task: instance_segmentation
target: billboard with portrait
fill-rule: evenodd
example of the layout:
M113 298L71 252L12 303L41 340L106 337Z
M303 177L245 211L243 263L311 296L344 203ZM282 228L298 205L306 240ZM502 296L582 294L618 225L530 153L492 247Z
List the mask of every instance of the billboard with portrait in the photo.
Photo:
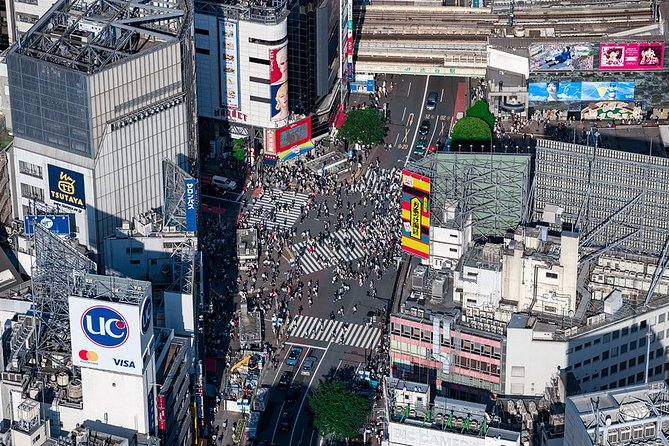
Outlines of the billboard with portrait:
M533 82L528 84L529 103L556 102L605 101L613 100L620 101L633 101L635 92L635 82L561 82L554 81L550 82Z
M581 82L533 82L528 84L528 98L530 103L535 102L576 102L581 100Z
M69 317L71 336L72 359L74 365L102 370L113 371L136 375L141 375L143 371L142 342L142 330L145 324L141 322L140 306L95 299L75 297L70 296L69 301ZM147 327L151 328L152 324L148 322ZM141 308L147 308L143 304Z
M642 109L641 104L633 102L613 101L601 101L589 104L581 110L581 120L607 120L611 119L615 120L630 119L642 119Z
M270 85L284 84L288 79L288 67L287 44L281 47L270 49Z
M663 69L664 43L658 42L654 43L604 43L600 44L600 59L599 66L600 70L636 70L641 71Z
M49 196L52 201L56 202L79 209L86 209L85 189L84 178L83 174L64 168L48 164L49 186Z
M224 20L219 20L219 45L221 52L221 66L224 70L221 74L221 102L224 107L238 109L240 106L240 99L239 62L238 21Z
M422 258L429 258L430 204L430 178L405 170L402 173L402 248L404 251Z
M286 119L290 113L288 101L288 82L283 82L285 83L274 85L270 85L270 92L271 96L270 101L271 110L270 119L273 122L280 121Z
M530 71L580 70L593 70L595 48L591 43L544 43L530 45L529 49L530 57Z

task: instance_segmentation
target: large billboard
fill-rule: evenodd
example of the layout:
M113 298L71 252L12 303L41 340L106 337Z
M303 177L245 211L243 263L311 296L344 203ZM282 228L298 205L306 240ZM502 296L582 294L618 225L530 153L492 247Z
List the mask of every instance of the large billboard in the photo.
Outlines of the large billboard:
M85 191L85 187L83 174L49 164L48 166L49 184L49 195L52 201L64 204L75 208L82 209L86 209Z
M188 178L184 180L185 184L185 195L186 217L186 221L185 228L187 232L195 232L197 229L197 203L196 180L192 178Z
M278 158L283 161L297 157L313 149L314 145L311 141L311 117L308 117L276 130L277 152Z
M270 115L270 120L273 122L284 120L289 116L288 85L287 44L278 48L270 49L270 104L271 108Z
M553 102L569 102L592 101L610 100L623 101L634 101L635 82L532 82L528 84L528 98L530 103Z
M653 43L604 43L600 44L600 61L599 66L600 70L657 70L663 68L664 47L664 43L657 42Z
M543 44L534 44L529 46L530 60L530 71L580 70L592 70L593 68L595 50L592 44L588 43L567 44L563 43L545 43Z
M407 170L402 171L402 249L407 252L418 256L422 258L429 258L430 203L430 179Z
M221 102L224 107L236 109L240 107L239 54L238 29L238 22L229 20L219 20L219 46L222 50L222 55L221 66L223 70L221 77Z
M143 371L142 336L147 334L152 326L151 313L151 305L145 303L141 306L124 304L115 302L70 296L69 301L69 315L73 364L78 366L137 375L141 375ZM145 314L140 315L140 307ZM144 319L143 323L139 321Z
M641 104L632 102L612 101L602 101L598 102L592 103L589 104L581 110L581 120L604 120L641 119L642 117L642 109Z

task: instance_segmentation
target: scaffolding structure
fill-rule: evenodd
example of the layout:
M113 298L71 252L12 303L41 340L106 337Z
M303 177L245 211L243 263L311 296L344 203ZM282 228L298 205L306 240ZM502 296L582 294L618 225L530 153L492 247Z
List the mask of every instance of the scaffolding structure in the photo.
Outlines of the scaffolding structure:
M669 194L669 160L641 154L546 140L538 140L536 153L535 174L535 195L533 216L540 221L547 206L553 205L561 209L560 223L573 223L582 235L580 244L581 252L581 263L609 251L616 251L658 257L665 249L669 232Z
M175 227L178 232L186 232L186 199L185 180L194 178L172 161L166 158L162 163L163 169L164 199L163 222L165 227Z
M34 227L33 235L35 256L32 267L33 303L37 332L35 346L38 365L50 368L60 368L65 367L70 355L70 334L68 298L81 287L83 275L95 273L97 265L77 250L73 242L56 235L37 223Z
M471 225L473 236L503 236L506 231L527 222L530 214L531 185L530 176L531 158L529 154L451 152L433 154L406 166L407 170L430 178L431 188L430 222L432 226L442 226L455 223L461 231ZM448 208L455 208L455 218L448 218Z

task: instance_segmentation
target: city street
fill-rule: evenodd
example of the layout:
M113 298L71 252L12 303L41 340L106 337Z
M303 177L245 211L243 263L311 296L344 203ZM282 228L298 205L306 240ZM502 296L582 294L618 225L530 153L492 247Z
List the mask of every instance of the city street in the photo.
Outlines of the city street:
M413 150L420 137L419 127L424 119L431 123L426 136L427 145L446 142L452 124L458 89L464 97L466 81L458 78L396 75L376 80L378 85L386 84L387 97L380 95L379 104L388 103L390 122L384 146L356 151L348 172L338 177L320 178L309 172L301 161L253 173L245 194L229 191L208 195L204 201L210 206L223 208L227 225L256 226L260 227L261 251L257 269L241 273L233 286L253 299L254 305L263 310L265 340L269 342L275 352L263 371L261 385L270 386L269 404L261 417L255 442L280 445L318 445L320 440L313 428L307 400L308 392L321 382L336 376L350 382L359 370L368 370L383 363L379 348L384 342L387 307L395 285L399 255L399 207L401 170L409 160L422 158ZM288 365L285 360L294 346L303 348L296 364ZM301 367L310 355L317 359L309 375L301 375ZM433 91L437 93L435 110L425 110L426 96ZM352 106L370 101L369 95L356 94L351 97ZM219 412L214 423L219 425L223 419L237 419L238 415ZM217 291L224 295L233 285L222 283ZM236 361L234 351L228 351L228 363ZM285 320L283 326L272 326L277 319ZM291 377L282 379L285 372L292 372Z

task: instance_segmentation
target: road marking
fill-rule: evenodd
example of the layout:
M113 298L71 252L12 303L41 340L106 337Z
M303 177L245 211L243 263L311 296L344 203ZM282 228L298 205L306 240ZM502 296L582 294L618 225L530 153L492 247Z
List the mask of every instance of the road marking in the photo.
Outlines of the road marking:
M431 145L437 130L437 126L436 123L435 123L432 135L431 136L428 145L428 149L426 153L429 153L429 146ZM437 121L438 123L438 120Z
M411 155L414 149L416 139L418 135L418 125L415 130L415 132L404 164L405 168L408 163ZM425 88L421 104L421 107L425 102L428 91L430 75L428 74L426 78Z
M403 123L406 113L406 107L404 107L404 108L401 120Z
M446 121L442 121L441 123L440 136L443 136L446 123Z
M298 346L305 348L310 348L322 350L326 350L328 348L324 347L318 346L300 343L292 342L286 342L287 345Z
M408 138L410 131L411 130L407 128L406 130L405 128L405 133L403 138L402 143L408 143Z
M400 134L399 131L396 136L396 137L395 141L394 146L397 146Z
M303 352L306 353L302 357L301 361L298 365L288 386L288 390L292 387L300 371L305 360L308 355L308 352ZM275 438L276 434L283 410L285 403L285 399L282 403L279 413L279 417L277 419L273 432L271 443L274 443ZM290 350L287 350L286 354L283 361L285 364L285 359L289 353ZM291 440L290 444L292 444L292 434L291 436ZM298 413L299 416L299 410Z
M440 102L443 102L444 93L444 89L443 88L441 89Z
M310 438L309 445L311 446L312 442L313 444L314 434L316 433L316 429L312 429L312 433Z
M408 127L412 126L414 118L414 113L410 113L407 120L407 127Z
M407 94L407 98L408 97L410 96L411 88L412 84L410 80Z
M307 389L303 395L300 403L291 434L290 438L289 445L292 445L295 431L295 427L297 426L299 417L302 411L307 394L315 378L318 373L318 370L323 362L328 350L332 344L332 341L330 341L325 349L325 353L321 357L316 368L311 375L311 379L308 384Z
M281 414L283 411L283 410L285 403L285 399L282 403L282 404L279 411L279 416L277 419L273 432L272 436L271 443L274 443L275 438L278 427L279 421L280 423Z

